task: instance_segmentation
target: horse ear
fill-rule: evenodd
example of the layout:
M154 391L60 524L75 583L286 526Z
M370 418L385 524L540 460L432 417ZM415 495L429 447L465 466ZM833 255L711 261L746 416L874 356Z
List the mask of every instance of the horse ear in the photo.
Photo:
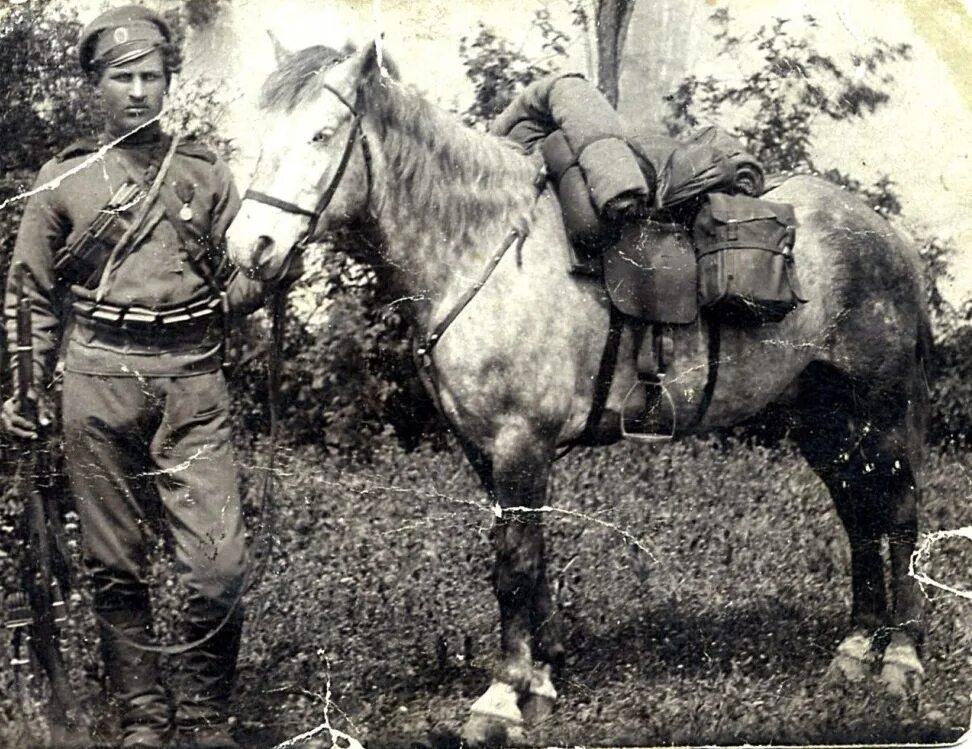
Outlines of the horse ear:
M385 50L382 41L378 39L368 45L364 51L360 72L360 78L365 79L375 75L388 76L397 80L399 76L397 67Z
M278 67L283 65L286 60L291 56L292 52L283 46L283 45L270 29L267 29L266 32L270 39L273 46L275 56Z
M366 46L363 55L360 74L362 78L368 78L374 75L380 69L382 53L380 46L381 42L376 40Z

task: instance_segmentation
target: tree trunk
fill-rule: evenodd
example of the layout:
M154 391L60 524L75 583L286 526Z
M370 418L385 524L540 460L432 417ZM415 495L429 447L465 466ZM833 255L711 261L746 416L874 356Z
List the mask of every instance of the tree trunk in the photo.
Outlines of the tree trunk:
M652 0L638 3L632 14L629 26L629 38L623 52L620 81L622 91L618 109L629 122L643 128L647 131L664 131L662 119L667 110L662 98L673 91L683 78L695 71L703 57L707 59L715 55L717 50L711 36L711 29L705 18L711 13L711 7L705 3L682 0Z
M598 0L596 19L598 70L598 85L613 106L617 106L619 95L620 65L627 32L634 6L634 0Z

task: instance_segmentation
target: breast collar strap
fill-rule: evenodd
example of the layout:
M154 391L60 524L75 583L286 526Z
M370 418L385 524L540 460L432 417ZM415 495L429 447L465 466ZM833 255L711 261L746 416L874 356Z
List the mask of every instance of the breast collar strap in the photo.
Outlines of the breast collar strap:
M466 289L449 311L414 347L414 354L418 362L419 370L430 383L434 383L435 379L431 374L433 350L447 330L486 283L510 247L516 245L519 251L530 232L528 227L524 229L511 229L499 247L486 264L476 282ZM536 191L534 201L538 200L544 189L547 177L545 165L541 164L534 180Z

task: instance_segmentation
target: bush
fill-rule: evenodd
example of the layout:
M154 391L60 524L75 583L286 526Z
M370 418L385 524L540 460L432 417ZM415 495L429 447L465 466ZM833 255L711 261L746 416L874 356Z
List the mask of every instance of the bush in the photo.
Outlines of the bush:
M871 48L854 54L845 62L819 52L811 35L799 36L793 32L788 19L776 18L772 25L759 28L746 42L763 53L760 63L737 81L689 76L666 98L670 112L664 119L671 135L699 125L701 118L724 122L731 117L730 127L770 173L799 169L812 169L813 125L821 114L833 121L843 121L872 113L891 98L885 86L893 80L886 69L889 64L909 58L910 46L874 40ZM714 36L723 46L720 55L731 55L744 40L734 34L728 9L718 9L709 18L716 28ZM812 15L803 18L811 31L818 26ZM857 74L862 70L867 72L866 78Z
M937 239L929 239L922 244L922 255L926 271L926 285L929 291L929 303L932 315L934 345L929 369L932 409L930 436L935 443L954 443L965 446L972 440L972 321L972 299L956 306L948 302L941 291L942 284L953 279L949 268L957 253L955 248Z
M474 102L462 113L464 122L471 126L484 126L511 103L518 91L535 81L557 70L557 62L565 56L568 37L551 23L549 10L536 11L531 27L538 32L547 59L540 61L530 59L521 48L517 48L491 28L480 22L474 37L461 36L459 53L474 91Z
M418 379L409 343L408 325L392 301L382 296L373 273L330 245L308 253L317 263L305 269L301 284L289 293L282 358L283 374L280 397L287 441L291 444L316 444L345 453L367 458L379 442L395 434L401 444L413 450L429 435L442 436L442 427L432 403ZM267 429L267 345L245 349L242 364L233 383L241 429L254 436ZM268 341L271 325L267 315L257 315L246 322L245 341Z

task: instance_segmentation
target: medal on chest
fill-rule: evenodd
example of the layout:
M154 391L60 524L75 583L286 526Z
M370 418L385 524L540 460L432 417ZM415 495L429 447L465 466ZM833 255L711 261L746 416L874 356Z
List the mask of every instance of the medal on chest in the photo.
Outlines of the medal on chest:
M183 204L178 215L181 220L185 222L189 222L193 219L194 215L191 205L195 189L193 184L187 182L177 181L174 186L175 191L178 198Z

